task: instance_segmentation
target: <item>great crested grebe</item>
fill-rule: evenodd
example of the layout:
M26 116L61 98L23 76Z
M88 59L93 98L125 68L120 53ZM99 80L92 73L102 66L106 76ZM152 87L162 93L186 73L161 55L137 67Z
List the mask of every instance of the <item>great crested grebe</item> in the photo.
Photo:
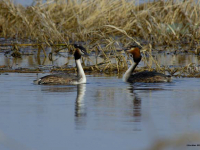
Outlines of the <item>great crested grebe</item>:
M156 72L157 71L144 71L133 74L132 74L135 69L141 60L142 57L140 53L140 49L137 47L133 48L129 49L131 50L127 50L128 54L129 52L133 58L134 62L125 73L123 77L123 81L132 83L139 82L151 83L162 82L171 82L171 76Z
M76 44L74 44L75 49L74 56L77 69L77 76L75 76L68 74L64 73L62 74L58 74L48 75L41 78L37 80L34 80L34 83L37 84L43 84L60 85L77 84L87 83L86 82L86 77L83 69L81 63L81 55L88 55L85 48Z

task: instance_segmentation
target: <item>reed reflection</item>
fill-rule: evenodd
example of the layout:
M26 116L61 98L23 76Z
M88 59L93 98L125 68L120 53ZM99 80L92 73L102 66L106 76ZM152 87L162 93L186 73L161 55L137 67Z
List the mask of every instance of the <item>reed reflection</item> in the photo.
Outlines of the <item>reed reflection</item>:
M63 63L68 65L72 65L74 64L74 60L73 56L69 53L68 54L68 50L64 49L60 51L59 50L58 48L50 47L45 48L46 58L42 50L40 55L37 55L38 49L35 47L28 47L26 48L22 48L20 49L21 57L16 59L12 56L11 57L12 52L10 49L4 53L0 53L0 61L1 65L4 65L14 67L23 67L21 68L28 67L38 67L38 65L52 65L59 66L59 67L63 66ZM156 60L161 66L165 66L167 62L168 66L177 67L186 66L191 63L199 64L200 60L198 56L196 55L190 55L186 54L176 55L171 54L159 53L155 52L157 53L152 53ZM90 57L89 61L90 65L95 65L105 60L97 53L100 53L96 50ZM153 60L149 57L147 57L147 61L150 62ZM111 62L115 64L115 59L110 58ZM141 63L140 66L146 66L145 64ZM154 63L153 62L152 67L154 67Z

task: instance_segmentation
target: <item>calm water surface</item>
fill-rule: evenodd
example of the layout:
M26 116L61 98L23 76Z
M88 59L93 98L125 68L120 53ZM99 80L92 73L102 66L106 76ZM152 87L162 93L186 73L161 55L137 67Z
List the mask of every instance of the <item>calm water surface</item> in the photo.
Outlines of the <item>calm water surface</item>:
M38 59L36 55L22 55L22 58L14 58L10 56L5 57L4 53L0 53L0 66L3 65L8 66L6 67L11 69L26 68L41 68L42 70L46 69L49 71L50 68L55 67L66 67L65 64L68 64L68 66L75 66L74 59L74 58L70 53L70 55L66 52L64 52L57 55L55 53L53 56L53 61L50 61L48 57L44 58L46 57L43 56L39 58ZM156 53L153 55L155 60L157 61L159 65L164 66L173 66L175 67L186 66L192 63L196 64L199 68L200 60L200 56L198 55L188 54L170 55L164 54ZM85 65L89 65L88 66L97 64L101 63L105 61L103 58L99 57L96 58L93 53L92 55L91 53L90 58L91 59L85 58ZM148 61L148 65L152 64L152 68L156 66L154 62L152 62L152 60L148 58L147 61ZM144 60L142 60L139 65L139 67L147 66L144 62ZM115 58L110 59L113 64L117 64Z
M173 83L159 84L140 84L132 85L122 82L121 77L100 75L87 75L87 84L76 86L51 86L35 85L31 82L37 78L36 74L25 74L9 73L9 74L0 74L0 150L56 150L54 149L63 150L69 149L74 150L88 150L92 149L99 150L136 150L141 150L148 149L160 139L166 140L171 139L176 139L182 136L190 134L195 134L200 135L200 80L193 78L175 78ZM200 147L187 147L186 144L199 144L200 140L191 140L190 136L186 136L186 140L180 146L181 150L186 148L196 149ZM45 74L39 74L40 77Z

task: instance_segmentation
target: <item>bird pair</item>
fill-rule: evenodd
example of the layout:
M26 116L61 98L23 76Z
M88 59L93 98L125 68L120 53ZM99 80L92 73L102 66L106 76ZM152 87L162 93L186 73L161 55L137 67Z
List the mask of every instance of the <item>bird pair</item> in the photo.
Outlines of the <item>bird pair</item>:
M34 81L35 84L49 84L60 85L77 84L81 84L86 83L86 77L80 61L82 55L87 55L86 49L82 46L75 44L74 45L75 49L74 56L77 69L77 76L75 76L68 74L58 74L48 75L43 77L39 79ZM132 83L139 82L153 83L158 82L170 82L171 80L171 76L160 73L153 71L144 71L133 74L133 72L141 60L142 56L141 57L140 49L137 47L133 47L135 48L131 48L126 52L130 54L134 61L134 62L125 73L123 77L123 81L126 82Z

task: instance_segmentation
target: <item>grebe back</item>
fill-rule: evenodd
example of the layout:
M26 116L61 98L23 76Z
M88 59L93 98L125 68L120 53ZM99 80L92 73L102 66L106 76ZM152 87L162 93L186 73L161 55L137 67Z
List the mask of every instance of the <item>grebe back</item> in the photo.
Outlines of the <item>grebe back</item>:
M157 71L144 71L133 74L132 74L135 69L141 60L142 57L140 53L140 50L137 46L136 48L132 48L129 50L127 50L128 54L129 52L133 58L134 62L125 73L123 77L123 81L132 83L139 82L151 83L160 82L171 82L171 76L156 72Z
M61 85L75 84L79 84L86 83L86 77L83 69L81 63L81 55L87 55L86 49L82 46L80 46L76 44L74 44L75 49L74 56L77 69L77 76L71 75L66 73L60 74L54 74L45 76L37 80L34 80L34 83L37 84L47 84L56 85L63 84Z

